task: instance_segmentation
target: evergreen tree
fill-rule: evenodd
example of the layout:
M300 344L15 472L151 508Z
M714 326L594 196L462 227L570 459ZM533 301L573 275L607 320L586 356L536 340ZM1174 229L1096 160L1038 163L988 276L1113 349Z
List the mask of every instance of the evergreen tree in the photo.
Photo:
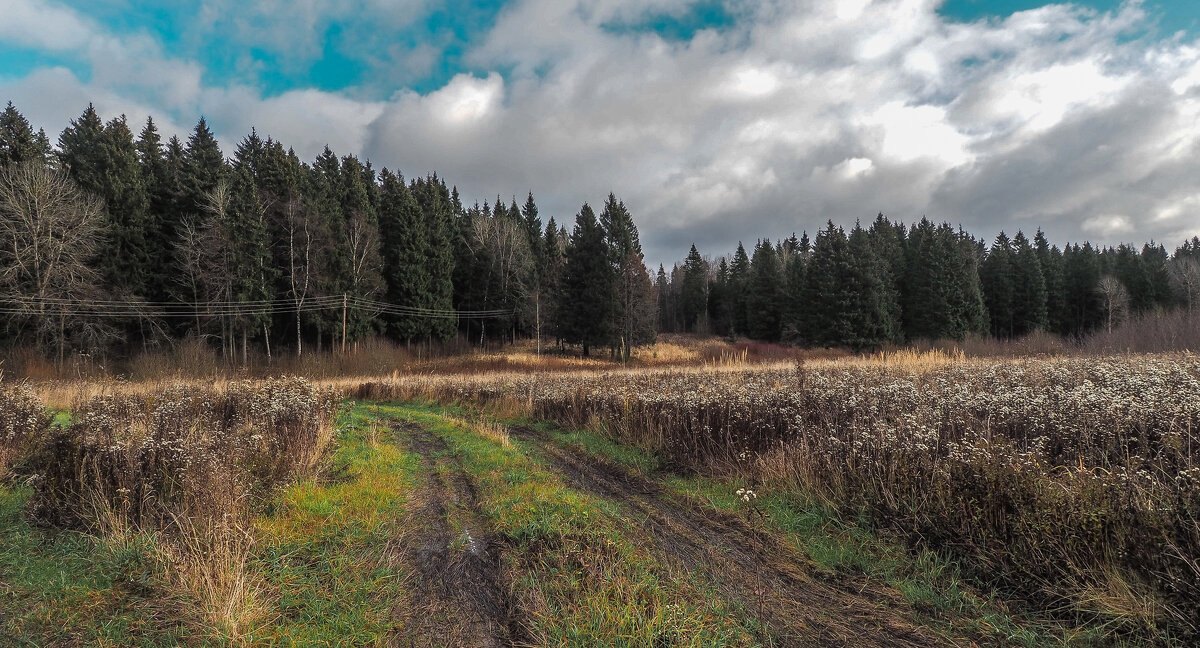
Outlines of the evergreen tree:
M1081 247L1075 244L1064 251L1064 331L1070 334L1080 336L1092 330L1104 322L1104 310L1099 288L1101 274L1099 254L1088 242Z
M782 328L782 297L783 276L776 251L769 240L764 239L757 244L751 261L747 300L747 315L748 335L752 338L760 340L775 341L779 339Z
M868 232L868 240L875 256L880 263L879 272L883 284L881 297L884 303L883 324L887 341L895 343L903 342L903 317L901 307L900 283L904 270L904 253L905 231L903 224L893 224L880 212Z
M342 159L339 194L342 211L342 248L347 257L345 266L349 273L343 277L343 292L350 299L362 301L378 300L385 287L382 275L383 263L380 253L380 238L375 201L372 196L375 185L373 174L369 174L362 163L354 156L347 156ZM376 332L376 314L364 308L350 309L346 319L346 339L356 341Z
M1150 308L1169 308L1175 304L1175 300L1172 288L1169 267L1169 257L1164 246L1151 242L1144 245L1141 252L1142 265L1145 271L1148 284L1148 300Z
M560 318L557 307L561 300L561 281L569 239L552 216L547 223L542 241L542 249L545 257L541 284L544 295L544 313L542 317L545 331L561 342L561 331L558 325Z
M446 311L454 309L455 243L455 204L446 185L437 175L435 174L410 184L410 190L421 209L422 219L421 230L425 236L426 262L429 276L428 291L430 310ZM430 319L430 335L445 342L454 336L455 324L452 319Z
M1046 283L1037 252L1023 232L1018 231L1012 242L1013 294L1013 336L1022 336L1048 327L1047 295Z
M1015 335L1014 290L1014 282L1016 275L1014 268L1014 255L1010 240L1005 233L1001 232L994 241L980 269L980 277L990 321L992 334L997 337L1010 338Z
M231 266L231 300L243 303L261 303L274 299L275 268L272 262L266 217L249 164L241 164L233 174L230 189L230 208L222 225L229 245ZM266 312L249 310L238 315L235 325L241 334L243 363L248 355L248 339L262 339L269 350L270 338L269 332L270 318Z
M682 270L683 274L680 290L680 323L684 331L691 332L696 330L701 316L707 312L707 301L708 267L693 243Z
M654 341L655 334L656 305L652 300L652 285L644 261L638 230L627 208L610 192L599 218L599 222L603 231L615 282L612 332L615 336L613 341L625 360L629 359L632 347Z
M430 270L427 259L426 248L428 237L423 230L423 216L419 205L401 177L393 174L385 168L381 173L381 203L379 215L385 280L387 285L387 302L405 308L427 308L432 301L430 293ZM408 342L428 336L431 332L428 319L411 315L391 315L386 318L390 330L398 337Z
M557 309L563 339L569 343L582 345L584 357L588 356L593 346L607 342L611 333L609 329L613 301L612 292L613 283L611 262L604 238L604 232L589 205L585 203L578 215L566 254L559 305Z
M718 260L717 267L709 284L708 316L714 334L728 337L732 332L732 314L730 306L731 297L729 284L730 274L729 262L723 257Z
M729 282L731 295L730 308L732 313L733 329L736 334L747 335L749 330L747 302L747 293L751 266L749 257L742 243L739 241L730 266L730 278Z
M1113 254L1111 272L1121 283L1129 294L1129 305L1132 312L1137 313L1144 312L1154 305L1155 301L1150 282L1140 254L1129 244L1120 244Z
M39 142L38 137L33 131L31 125L10 101L0 116L0 169L9 165L44 160L48 142L44 143Z
M1035 234L1034 243L1036 253L1045 283L1046 299L1047 326L1049 330L1059 334L1065 334L1065 300L1063 270L1063 258L1062 253L1057 246L1050 246L1040 227Z
M205 202L217 186L227 175L228 169L218 143L208 126L207 121L202 117L197 124L187 142L184 158L184 165L180 179L182 194L179 207L186 213L202 213Z

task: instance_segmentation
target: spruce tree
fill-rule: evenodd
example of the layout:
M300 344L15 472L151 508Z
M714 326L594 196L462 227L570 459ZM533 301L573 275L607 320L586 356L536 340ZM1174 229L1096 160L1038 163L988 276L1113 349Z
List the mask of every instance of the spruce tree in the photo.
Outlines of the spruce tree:
M707 312L707 300L708 266L693 243L682 269L683 275L680 290L680 323L684 331L689 332L695 331L699 323L700 317Z
M1048 327L1048 319L1046 282L1037 251L1023 233L1019 230L1012 242L1013 256L1013 335L1022 336Z
M33 131L31 125L10 101L0 116L0 169L9 165L37 161L45 159L44 145L39 143L37 135Z
M440 311L448 311L454 309L455 243L455 203L445 183L435 173L423 179L410 184L410 190L421 209L422 220L421 229L425 236L426 261L429 279L428 288L428 308ZM453 319L438 318L429 320L430 335L442 341L448 340L454 336L456 328Z
M208 126L207 121L202 117L197 124L187 142L181 180L182 198L180 206L183 212L197 214L204 212L204 205L211 193L228 173L228 169L218 143Z
M741 241L739 242L730 265L730 290L731 296L730 309L732 313L733 329L736 334L748 335L749 329L747 305L747 293L750 274L750 259Z
M1077 336L1081 336L1099 326L1104 320L1104 310L1099 288L1101 274L1099 253L1088 242L1081 247L1077 244L1067 248L1064 252L1064 298L1065 309L1064 328L1067 333Z
M431 303L430 278L426 249L428 238L423 229L424 223L420 207L406 185L403 178L393 174L385 168L381 173L381 203L379 215L387 299L389 303L406 308L428 308L427 304ZM427 337L431 332L428 319L411 315L390 315L385 318L390 331L399 338L408 342Z
M1066 319L1065 306L1066 297L1064 292L1063 263L1063 255L1057 246L1051 246L1040 228L1035 233L1034 246L1045 282L1046 298L1047 326L1049 330L1061 335L1066 333L1065 323Z
M582 345L583 355L588 356L592 347L607 342L611 333L609 326L611 319L613 277L609 253L605 244L604 233L591 207L585 203L576 218L576 223L567 249L557 310L562 337L568 343Z
M775 341L779 339L782 327L783 274L776 251L769 240L765 239L757 244L752 258L747 293L747 317L748 335L756 340Z
M901 307L901 281L904 270L904 250L905 230L902 224L893 224L880 212L868 232L868 239L874 254L881 264L879 270L883 286L882 300L884 304L883 325L887 340L894 343L903 342L903 317Z
M1010 239L1002 231L996 238L980 268L980 277L990 321L992 336L1010 338L1015 334L1014 283L1015 277L1013 251Z

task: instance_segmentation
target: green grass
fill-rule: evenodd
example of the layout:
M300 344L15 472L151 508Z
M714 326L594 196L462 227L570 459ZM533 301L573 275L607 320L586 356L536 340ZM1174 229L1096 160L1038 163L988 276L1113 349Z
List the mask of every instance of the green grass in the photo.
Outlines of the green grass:
M913 609L917 620L945 634L1009 646L1040 647L1088 647L1113 645L1102 628L1075 628L1019 610L1010 609L999 597L979 592L964 582L957 564L931 551L912 551L901 543L874 532L866 519L849 520L833 508L804 494L786 490L759 491L751 502L744 501L737 490L749 486L733 480L674 475L658 475L663 463L652 453L617 443L595 430L564 430L546 422L536 425L557 443L575 447L651 477L659 476L667 488L712 509L741 512L787 540L833 579L839 574L865 578L894 588Z
M426 405L397 406L395 411L431 429L449 443L465 470L476 479L483 514L509 546L505 572L514 575L518 600L537 644L557 646L741 646L757 645L761 631L741 610L731 607L711 590L709 584L692 575L673 573L644 549L645 543L629 535L630 524L621 518L617 505L568 488L518 440L506 447L444 418L442 408Z
M278 646L381 646L390 634L398 630L392 607L403 595L404 568L395 561L385 560L387 543L399 532L407 496L420 472L419 458L400 449L387 435L384 409L360 404L340 421L342 429L331 472L337 480L325 483L303 482L285 489L272 501L271 512L258 521L262 539L254 567L277 597L278 608L272 622L255 630L250 637L255 644Z
M0 636L12 646L42 646L63 645L70 640L75 645L105 647L109 646L174 647L188 635L181 623L164 614L164 609L183 602L170 601L164 567L156 561L152 537L133 534L120 538L103 539L73 532L44 532L29 525L22 513L30 491L0 487ZM200 637L190 637L189 645L205 645Z

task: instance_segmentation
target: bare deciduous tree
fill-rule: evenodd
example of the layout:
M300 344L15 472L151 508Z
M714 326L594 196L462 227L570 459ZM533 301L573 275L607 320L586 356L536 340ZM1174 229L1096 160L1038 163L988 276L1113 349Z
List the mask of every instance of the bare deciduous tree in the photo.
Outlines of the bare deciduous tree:
M1200 259L1182 256L1171 261L1169 268L1169 272L1177 289L1182 296L1188 312L1193 314L1200 303Z
M1112 332L1113 325L1123 320L1128 311L1130 298L1127 290L1120 280L1110 275L1106 275L1100 278L1098 286L1103 301L1103 305L1106 315L1106 328L1108 333Z
M103 295L99 275L90 264L99 250L104 234L103 208L100 200L85 192L68 177L39 163L8 166L0 171L0 277L0 301L9 312L19 334L32 334L40 349L56 348L61 363L67 345L97 346L112 334L112 329L99 318L83 314Z
M504 307L523 307L536 303L528 301L531 296L530 283L533 260L528 238L520 223L502 216L492 217L476 214L471 223L471 235L468 244L472 252L478 257L486 260L489 276L479 279L485 282L484 309L492 309L490 290L494 286L500 294L496 297ZM485 343L485 328L481 323L480 345Z

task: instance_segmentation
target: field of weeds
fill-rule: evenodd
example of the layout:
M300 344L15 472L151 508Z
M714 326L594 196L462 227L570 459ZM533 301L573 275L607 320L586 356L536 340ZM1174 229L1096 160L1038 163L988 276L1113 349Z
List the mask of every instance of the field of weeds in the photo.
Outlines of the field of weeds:
M598 430L620 442L658 453L679 468L704 474L736 475L760 492L788 489L821 497L847 516L865 516L872 524L901 534L914 544L962 559L974 579L1048 609L1109 626L1117 633L1184 641L1196 640L1200 602L1200 358L1190 355L974 360L938 353L927 355L899 353L870 359L817 362L793 366L721 371L660 371L459 377L409 377L363 384L356 397L385 400L418 398L490 405L494 411Z
M302 379L0 384L0 636L18 637L17 645L425 645L800 646L810 645L1189 646L1200 637L1200 358L1189 354L971 359L960 351L899 351L868 356L786 357L764 349L700 357L695 346L660 347L661 363L624 367L441 373Z
M81 536L103 540L99 546L129 552L137 566L126 578L142 583L138 598L166 602L149 617L162 622L161 611L175 609L178 622L214 639L237 639L266 610L264 585L246 567L256 540L254 518L279 485L317 474L325 465L334 437L334 419L341 404L335 394L298 378L232 382L218 389L180 385L134 395L103 395L74 402L68 416L54 418L26 383L0 388L0 468L12 489L4 493L9 503L20 501L23 520L57 538Z

